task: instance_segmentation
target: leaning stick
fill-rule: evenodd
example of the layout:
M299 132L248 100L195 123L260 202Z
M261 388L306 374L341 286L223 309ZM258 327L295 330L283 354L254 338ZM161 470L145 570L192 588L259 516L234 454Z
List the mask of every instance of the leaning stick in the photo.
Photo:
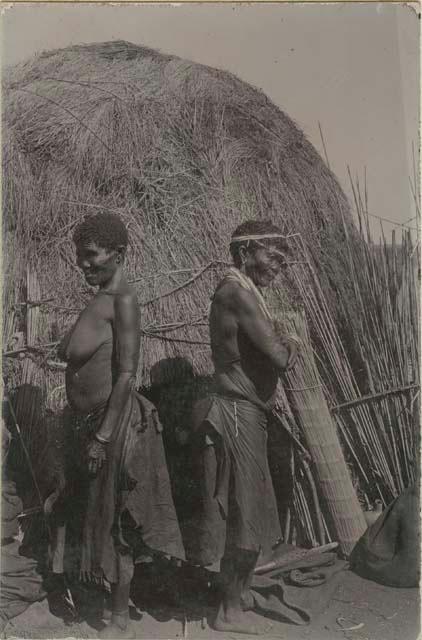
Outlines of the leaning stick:
M309 549L305 551L296 558L297 553L295 550L293 557L291 553L287 553L282 556L263 565L257 566L254 571L255 574L260 574L267 573L272 570L282 568L287 565L300 560L307 559L317 554L335 550L338 546L338 542L332 542L320 546Z

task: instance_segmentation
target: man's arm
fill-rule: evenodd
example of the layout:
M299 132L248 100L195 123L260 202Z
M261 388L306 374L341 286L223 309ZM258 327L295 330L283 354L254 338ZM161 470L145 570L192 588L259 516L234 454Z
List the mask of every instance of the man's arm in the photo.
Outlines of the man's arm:
M262 312L254 295L245 289L238 287L233 287L229 293L228 291L221 302L229 307L230 313L234 315L238 325L245 333L257 349L267 356L277 370L281 373L285 371L291 363L292 352L288 344L284 344L275 332L270 321L266 319Z

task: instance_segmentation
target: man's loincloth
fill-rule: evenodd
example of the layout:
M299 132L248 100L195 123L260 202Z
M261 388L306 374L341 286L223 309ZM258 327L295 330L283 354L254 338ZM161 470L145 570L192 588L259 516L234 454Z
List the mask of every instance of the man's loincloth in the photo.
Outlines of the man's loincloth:
M209 399L200 430L200 458L203 504L201 520L199 526L195 559L202 564L209 564L222 558L225 552L235 548L268 554L280 539L281 534L274 491L267 458L267 420L265 410L246 400L229 398L215 395Z

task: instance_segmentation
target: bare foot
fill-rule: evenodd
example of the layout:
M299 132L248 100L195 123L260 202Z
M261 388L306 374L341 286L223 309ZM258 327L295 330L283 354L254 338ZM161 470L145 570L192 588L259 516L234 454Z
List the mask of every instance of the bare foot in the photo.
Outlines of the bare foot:
M241 600L241 604L243 612L244 611L252 610L254 608L254 604L255 604L253 596L250 590L248 589L242 593Z
M117 640L121 638L130 639L135 639L136 635L132 628L128 625L124 630L117 624L112 623L107 626L100 632L99 631L98 637L102 639L113 639Z
M213 630L225 632L242 633L254 635L262 635L266 633L271 629L272 625L267 622L256 622L248 613L238 610L231 610L230 612L226 612L221 608L220 608L212 625Z
M112 610L105 606L103 609L102 618L103 620L107 621L107 622L111 620L112 616Z
M133 604L129 604L129 618L133 620L140 621L143 617L142 612ZM112 617L112 611L106 604L103 608L102 616L102 620L109 622Z

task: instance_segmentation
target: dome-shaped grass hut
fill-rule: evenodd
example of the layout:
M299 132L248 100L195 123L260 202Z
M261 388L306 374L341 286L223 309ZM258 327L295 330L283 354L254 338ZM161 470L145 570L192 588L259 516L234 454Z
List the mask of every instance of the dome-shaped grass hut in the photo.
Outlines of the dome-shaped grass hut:
M206 346L155 339L153 333L194 341L206 341L206 328L200 324L206 314L217 262L228 260L228 238L241 219L270 217L287 232L301 232L316 261L331 278L330 288L342 286L346 267L342 245L344 221L350 223L349 205L336 179L298 127L262 93L229 74L124 42L110 42L47 52L5 73L3 88L3 209L6 234L4 271L7 294L21 282L28 261L36 262L42 295L65 309L81 306L82 282L73 264L72 227L83 216L102 208L118 212L129 226L130 237L129 272L139 283L139 298L143 308L142 380L147 383L150 367L163 357L180 355L192 357L196 371L208 371L209 363ZM186 285L170 297L161 295L182 285ZM11 294L10 303L21 302L20 294Z
M74 225L85 215L103 209L119 213L129 228L128 272L137 286L142 312L142 331L140 383L149 386L151 370L157 383L171 382L171 369L156 364L173 358L191 378L211 373L207 319L210 294L228 259L228 238L238 222L250 218L271 218L287 233L300 233L318 268L329 303L335 312L337 292L346 286L348 268L342 245L347 231L353 230L349 205L335 177L295 123L261 92L230 74L121 41L72 47L44 53L5 72L3 84L3 227L5 301L4 350L19 350L19 332L26 332L26 344L47 344L40 357L44 364L49 358L48 346L55 341L89 294L74 264L71 236ZM50 406L63 384L59 373L43 369L42 382L47 387ZM24 383L40 384L40 369L24 358Z

